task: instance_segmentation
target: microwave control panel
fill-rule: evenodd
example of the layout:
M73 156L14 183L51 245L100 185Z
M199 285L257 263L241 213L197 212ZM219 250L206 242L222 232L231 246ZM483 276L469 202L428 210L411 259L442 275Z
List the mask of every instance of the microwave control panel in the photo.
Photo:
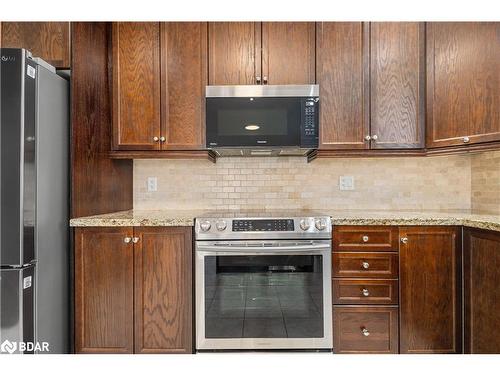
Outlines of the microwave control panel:
M319 115L318 111L319 107L319 98L304 98L302 102L302 113L301 136L301 148L314 148L318 147L318 141Z

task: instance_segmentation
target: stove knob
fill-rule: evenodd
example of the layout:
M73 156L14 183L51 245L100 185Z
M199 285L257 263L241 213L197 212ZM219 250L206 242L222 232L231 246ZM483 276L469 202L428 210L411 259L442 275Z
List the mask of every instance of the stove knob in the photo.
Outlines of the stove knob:
M315 227L320 231L326 229L326 220L324 219L316 219L315 222Z
M222 220L220 220L216 222L216 227L218 231L224 231L226 229L227 225L226 221Z
M207 221L204 221L200 223L200 227L203 232L205 232L209 230L210 230L211 226L211 225L210 221L206 220Z
M307 231L310 227L310 225L309 220L305 219L301 219L300 222L300 227L303 231Z

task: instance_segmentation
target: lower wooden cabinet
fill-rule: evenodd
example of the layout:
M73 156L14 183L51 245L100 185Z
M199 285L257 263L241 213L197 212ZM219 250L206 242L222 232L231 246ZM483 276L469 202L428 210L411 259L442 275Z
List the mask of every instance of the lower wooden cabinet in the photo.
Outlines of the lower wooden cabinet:
M77 228L75 232L75 298L76 302L75 319L75 345L77 353L189 353L193 352L192 331L192 229L188 227L142 227L138 228L126 227L116 227L110 228L97 227L93 228Z
M462 352L461 329L462 320L461 315L461 236L460 228L454 227L416 226L412 227L400 227L400 353L458 353Z
M464 233L464 304L465 308L464 329L465 352L481 354L492 353L500 354L500 336L495 333L500 326L500 233L491 231L465 228Z
M398 353L398 307L390 306L386 307L374 306L334 306L333 311L333 322L334 352L338 353Z

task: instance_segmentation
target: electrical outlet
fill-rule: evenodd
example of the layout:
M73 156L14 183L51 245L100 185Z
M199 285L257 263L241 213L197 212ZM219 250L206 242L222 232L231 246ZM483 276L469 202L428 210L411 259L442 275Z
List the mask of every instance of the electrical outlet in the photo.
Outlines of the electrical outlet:
M147 180L147 188L148 192L153 192L157 191L157 177L148 177Z
M354 177L352 176L340 176L339 187L340 190L354 190Z

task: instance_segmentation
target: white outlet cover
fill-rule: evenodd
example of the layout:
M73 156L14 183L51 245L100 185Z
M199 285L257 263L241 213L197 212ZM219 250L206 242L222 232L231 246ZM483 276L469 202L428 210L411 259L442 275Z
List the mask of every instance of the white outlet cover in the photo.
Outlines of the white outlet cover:
M148 177L147 180L147 188L148 192L153 192L157 191L157 177Z
M354 184L354 176L340 176L339 185L339 189L342 190L353 190L355 189Z

